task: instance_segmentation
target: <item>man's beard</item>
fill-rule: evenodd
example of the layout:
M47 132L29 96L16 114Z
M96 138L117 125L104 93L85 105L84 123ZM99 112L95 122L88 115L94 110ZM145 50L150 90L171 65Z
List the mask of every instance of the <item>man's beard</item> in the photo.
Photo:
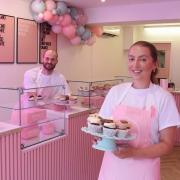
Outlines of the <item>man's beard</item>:
M56 65L55 63L55 65L47 63L43 63L43 67L48 71L50 71L54 70L54 69Z

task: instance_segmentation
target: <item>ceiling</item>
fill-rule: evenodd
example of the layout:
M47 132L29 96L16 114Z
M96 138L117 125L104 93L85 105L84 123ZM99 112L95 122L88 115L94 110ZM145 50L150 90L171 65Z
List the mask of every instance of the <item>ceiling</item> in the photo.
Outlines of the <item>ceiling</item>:
M153 3L160 3L167 2L180 1L180 0L107 0L103 3L102 4L101 0L62 0L65 2L69 4L70 5L81 8L86 9L91 8L106 7L115 6L132 5L138 4ZM119 26L115 26L111 27L109 24L109 27L115 29L119 29ZM171 24L173 22L166 24L167 25ZM61 0L54 0L57 1L63 1ZM158 25L157 22L156 25ZM179 22L178 25L180 25ZM154 24L151 25L154 26ZM159 23L161 24L160 21ZM130 25L129 23L128 25Z
M103 6L109 6L126 5L135 4L152 3L162 2L166 2L171 1L169 2L175 1L179 1L177 0L149 0L151 1L147 0L105 0L107 1L103 3L99 0L63 0L66 2L74 6L84 8L95 8ZM63 1L61 0L55 0L58 1Z

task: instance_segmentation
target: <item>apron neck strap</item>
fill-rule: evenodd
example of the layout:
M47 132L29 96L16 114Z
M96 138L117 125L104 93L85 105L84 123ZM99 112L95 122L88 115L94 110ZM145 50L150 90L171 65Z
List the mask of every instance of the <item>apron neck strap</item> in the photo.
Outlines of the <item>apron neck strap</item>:
M117 106L118 105L121 103L128 93L132 85L132 81L131 83L128 83L126 88L123 92L121 96L117 102Z

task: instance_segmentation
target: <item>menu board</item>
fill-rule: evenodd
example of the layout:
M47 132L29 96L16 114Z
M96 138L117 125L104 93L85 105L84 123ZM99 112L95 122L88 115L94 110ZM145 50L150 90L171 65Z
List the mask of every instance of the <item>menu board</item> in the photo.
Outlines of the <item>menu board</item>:
M51 27L48 23L44 22L46 23L41 23L40 26L40 49L39 47L40 51L40 63L42 62L43 56L46 51L50 49L53 50L57 51L57 34L55 34L52 30L51 32Z
M37 63L38 61L38 24L33 20L18 18L17 21L17 63Z
M14 42L15 36L14 38L15 24L15 17L11 16L4 15L0 14L0 63L14 63Z

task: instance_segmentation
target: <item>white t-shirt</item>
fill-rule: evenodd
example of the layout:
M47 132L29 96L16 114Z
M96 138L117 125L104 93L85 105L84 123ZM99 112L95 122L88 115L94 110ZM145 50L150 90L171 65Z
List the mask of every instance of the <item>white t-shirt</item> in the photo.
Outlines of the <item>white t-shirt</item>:
M159 131L168 127L175 126L179 126L180 124L180 116L177 109L175 101L173 97L170 93L159 86L151 83L148 89L136 89L131 86L131 83L124 83L111 88L111 89L106 97L104 102L100 110L99 115L105 118L107 118L112 117L112 113L114 108L119 104L127 105L129 106L143 108L148 108L147 105L152 105L157 109L158 113L156 120L152 127L152 136L153 142L158 142L159 135ZM123 99L119 102L122 97L123 95Z
M41 67L36 67L25 72L24 77L24 87L25 89L42 87L51 86L58 86L56 87L42 88L38 89L38 94L43 95L43 94L47 97L54 97L55 95L59 95L63 94L68 95L70 94L70 90L66 80L64 76L63 75L58 73L55 71L51 72L53 73L49 75L45 75L40 71L42 71ZM37 90L35 89L30 89L32 90L27 90L33 92Z

